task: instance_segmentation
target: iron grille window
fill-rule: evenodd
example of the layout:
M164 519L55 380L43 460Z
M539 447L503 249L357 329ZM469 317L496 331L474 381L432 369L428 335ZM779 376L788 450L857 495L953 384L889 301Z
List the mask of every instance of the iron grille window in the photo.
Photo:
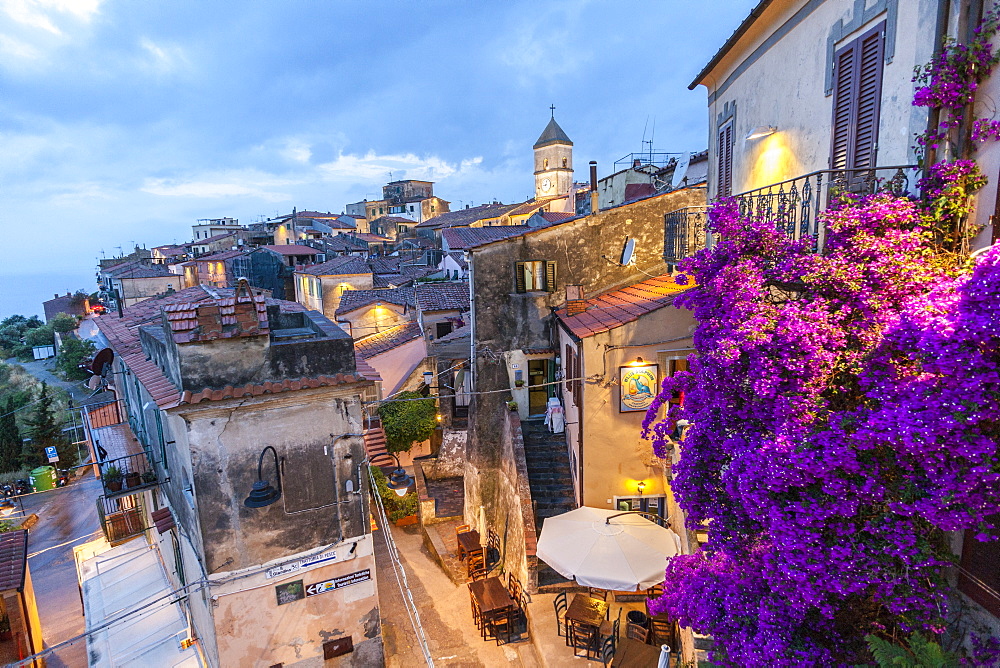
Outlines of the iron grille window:
M831 169L866 169L875 166L882 85L885 33L885 23L883 22L838 50L834 56L834 82L832 136L830 165Z

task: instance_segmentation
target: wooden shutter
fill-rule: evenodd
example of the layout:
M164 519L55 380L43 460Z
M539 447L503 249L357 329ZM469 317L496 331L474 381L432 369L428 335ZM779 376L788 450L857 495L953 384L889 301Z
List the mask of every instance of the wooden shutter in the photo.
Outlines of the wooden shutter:
M545 290L552 292L556 290L556 262L551 261L547 261L544 263L545 267Z
M718 198L729 197L732 193L732 162L733 144L732 140L733 124L731 120L719 129L718 138L718 177L717 182L718 186L716 196Z
M525 269L525 262L515 262L515 291L518 293L525 293L526 289L524 273Z
M964 534L963 546L958 583L960 590L995 616L1000 616L1000 601L997 597L997 593L1000 589L1000 541L980 542L973 537L976 532L967 530ZM989 519L996 522L1000 517L995 516Z
M573 367L573 358L574 356L573 349L569 344L565 345L564 367L564 379L568 382L564 383L568 392L572 393L573 389L573 384L568 380L572 378L571 374Z
M867 169L875 166L882 85L885 22L836 51L834 58L834 83L832 133L830 165L831 169Z
M576 406L582 406L582 398L581 393L582 385L582 381L581 377L582 373L582 364L580 350L574 356L574 368L573 372L574 384L574 394Z

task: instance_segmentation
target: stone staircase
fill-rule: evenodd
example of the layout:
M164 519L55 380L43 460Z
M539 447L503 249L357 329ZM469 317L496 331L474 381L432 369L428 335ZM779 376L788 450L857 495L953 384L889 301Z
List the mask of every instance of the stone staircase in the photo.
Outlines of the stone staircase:
M522 434L536 529L540 535L545 518L561 514L576 508L570 463L564 434L551 434L541 418L522 421ZM539 560L538 565L538 588L562 584L568 581Z

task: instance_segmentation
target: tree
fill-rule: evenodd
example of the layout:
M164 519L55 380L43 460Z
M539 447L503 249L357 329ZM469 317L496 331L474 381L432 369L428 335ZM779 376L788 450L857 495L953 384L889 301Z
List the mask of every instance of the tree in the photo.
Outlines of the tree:
M387 450L391 453L408 451L414 443L421 442L429 438L437 425L435 399L425 398L418 392L402 392L391 401L387 401L380 406L379 413L386 436Z
M74 338L67 338L63 342L56 362L56 366L67 380L83 380L89 377L89 372L79 368L79 364L93 355L96 350L96 346L91 341Z
M47 384L43 381L40 387L36 403L29 417L25 421L25 425L32 440L22 451L22 465L34 468L48 462L45 456L45 448L50 446L65 447L66 443L62 431L62 421L58 419L53 408L53 398Z
M48 324L55 332L66 333L74 330L78 327L78 322L76 318L66 313L58 313L52 318Z
M16 423L16 409L20 406L10 397L5 397L0 404L0 472L5 472L17 469L19 465L19 457L22 447L22 443L19 430Z
M25 334L25 340L27 345L31 347L38 346L50 346L54 345L54 331L52 327L45 325L36 328L27 330Z

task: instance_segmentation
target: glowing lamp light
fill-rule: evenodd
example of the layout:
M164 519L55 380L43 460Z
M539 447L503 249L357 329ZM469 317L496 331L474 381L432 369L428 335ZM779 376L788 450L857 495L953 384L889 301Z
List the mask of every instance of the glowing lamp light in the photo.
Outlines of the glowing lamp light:
M396 462L397 468L388 475L387 487L395 492L397 496L402 497L406 496L410 486L414 483L414 478L408 475L402 467L397 456L392 455Z
M633 367L642 366L646 364L646 363L640 355L637 359L628 363L627 366Z
M639 481L637 485L637 491L639 495L642 495L644 491L646 484L644 481Z
M776 126L767 125L763 126L758 126L754 128L746 135L745 140L749 141L765 137L774 133L777 131Z

